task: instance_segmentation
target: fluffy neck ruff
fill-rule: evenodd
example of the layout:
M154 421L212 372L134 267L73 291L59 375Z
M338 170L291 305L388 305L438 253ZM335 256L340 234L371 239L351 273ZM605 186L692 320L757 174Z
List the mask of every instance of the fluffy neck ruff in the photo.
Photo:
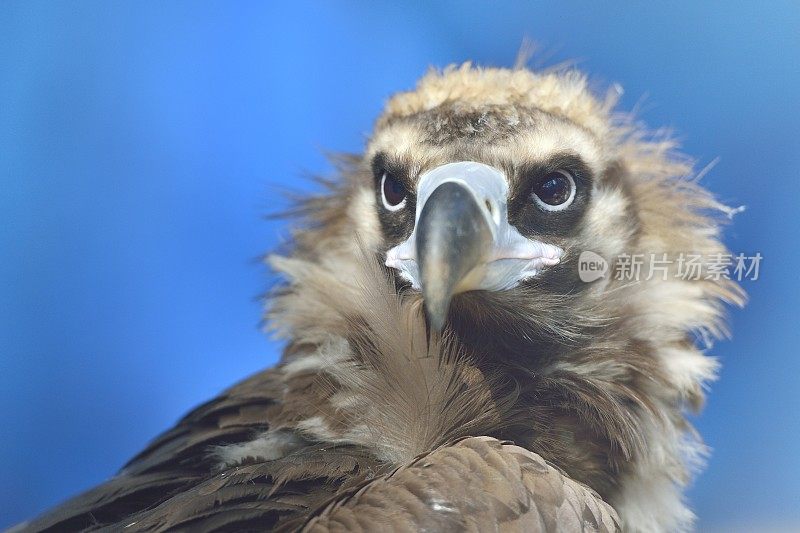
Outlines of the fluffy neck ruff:
M688 398L698 403L699 383L714 376L715 363L684 341L661 346L630 334L630 319L605 317L589 302L584 310L590 327L574 330L574 342L559 346L530 338L528 346L516 342L504 347L462 341L452 329L440 336L427 330L418 294L397 292L390 275L361 244L351 243L344 255L350 260L272 257L272 265L291 281L273 301L270 316L273 326L291 342L282 366L287 390L279 427L297 432L308 440L359 444L373 449L376 456L389 465L401 465L419 454L462 436L483 435L512 440L535 452L594 489L618 509L629 530L670 531L689 528L693 515L682 502L681 488L705 451L681 412ZM674 368L664 367L663 358L683 362L677 376Z

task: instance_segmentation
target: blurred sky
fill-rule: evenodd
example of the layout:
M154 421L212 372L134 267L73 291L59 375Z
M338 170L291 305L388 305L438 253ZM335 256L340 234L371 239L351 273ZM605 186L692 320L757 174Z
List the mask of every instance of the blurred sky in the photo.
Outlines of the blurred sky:
M734 341L719 343L714 350L725 366L697 425L714 451L709 466L689 493L703 531L800 526L800 387L797 201L800 197L800 3L672 2L657 6L628 2L418 2L401 7L389 2L292 3L198 2L0 2L0 529L108 478L150 439L193 406L241 378L275 362L281 346L259 333L260 295L272 282L256 258L285 239L285 223L260 218L284 205L280 188L305 188L303 174L330 171L322 151L358 151L388 94L411 87L428 66L469 60L509 67L525 35L542 45L539 63L576 59L601 87L617 81L625 87L622 108L638 107L649 126L675 128L687 152L704 164L721 159L704 181L724 202L748 207L726 234L733 251L764 254L760 280L748 284L750 306L732 314Z

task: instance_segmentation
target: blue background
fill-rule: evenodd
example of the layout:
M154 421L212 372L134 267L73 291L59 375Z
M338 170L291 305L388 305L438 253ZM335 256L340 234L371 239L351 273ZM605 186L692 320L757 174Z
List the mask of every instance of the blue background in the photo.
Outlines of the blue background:
M5 1L0 6L0 527L12 524L101 481L185 411L244 376L275 362L281 346L259 333L260 305L256 299L272 282L256 258L285 239L285 223L260 218L284 205L280 189L308 187L300 177L309 172L331 172L322 151L359 151L387 95L410 87L427 67L472 59L483 64L509 66L525 35L543 45L540 63L574 59L602 85L617 81L625 86L624 110L641 103L641 117L653 127L670 126L679 133L686 151L704 164L722 158L703 182L725 201L749 206L726 235L732 250L765 255L759 281L749 283L750 306L732 314L734 341L715 346L725 368L697 425L715 451L708 468L689 492L703 530L800 527L800 417L798 293L798 221L800 149L800 9L796 3L688 2L655 7L623 2L476 3L456 1L396 6L388 2L260 4Z

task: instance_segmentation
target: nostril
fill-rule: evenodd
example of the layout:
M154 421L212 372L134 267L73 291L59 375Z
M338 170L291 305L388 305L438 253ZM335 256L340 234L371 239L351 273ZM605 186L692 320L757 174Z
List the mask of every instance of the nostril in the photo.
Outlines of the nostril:
M486 197L485 201L485 206L492 221L496 224L500 224L500 213L496 208L496 204Z

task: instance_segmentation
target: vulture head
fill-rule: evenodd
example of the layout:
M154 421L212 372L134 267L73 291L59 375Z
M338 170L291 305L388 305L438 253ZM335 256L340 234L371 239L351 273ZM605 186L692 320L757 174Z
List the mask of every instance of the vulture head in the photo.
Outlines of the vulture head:
M676 153L668 135L648 133L628 115L614 112L618 87L601 98L591 93L584 75L572 70L482 69L467 64L425 74L414 90L393 95L377 122L363 154L338 159L339 176L328 183L329 193L304 200L299 209L303 220L294 234L295 248L288 257L273 256L270 263L290 280L271 303L270 322L291 342L284 370L289 382L312 373L319 378L314 416L301 409L291 417L305 438L367 443L388 463L400 464L427 449L463 435L488 435L511 440L537 453L611 502L630 530L669 531L689 527L692 517L680 494L706 450L683 415L702 406L705 384L714 378L718 362L703 353L713 339L725 335L724 303L742 304L744 294L732 280L708 274L715 256L728 253L720 240L719 226L732 212L696 183L690 161ZM685 275L686 258L693 257L698 275Z
M650 134L628 116L614 112L617 89L600 98L591 92L583 75L572 70L480 69L468 64L426 74L414 90L391 97L362 154L336 158L338 171L320 194L299 200L290 247L268 261L286 280L269 298L267 323L287 344L282 360L197 408L128 463L117 477L26 525L24 531L67 530L102 527L135 531L301 529L305 531L357 530L666 531L688 530L694 518L681 492L704 457L706 449L684 415L702 406L705 385L715 377L717 362L704 353L713 339L725 335L724 306L743 303L743 292L717 268L728 252L720 240L720 223L731 213L698 184L689 161L675 152L668 136Z

